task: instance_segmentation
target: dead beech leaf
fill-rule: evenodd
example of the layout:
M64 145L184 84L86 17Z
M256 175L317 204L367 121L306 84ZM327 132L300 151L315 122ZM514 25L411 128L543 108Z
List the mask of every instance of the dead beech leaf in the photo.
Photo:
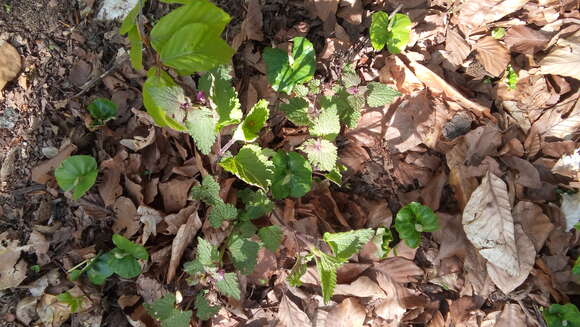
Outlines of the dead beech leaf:
M22 323L27 326L32 326L32 322L35 321L38 317L36 310L37 303L39 299L38 297L28 296L30 297L25 297L20 300L17 305L15 310L16 318Z
M165 216L164 220L167 225L167 234L174 235L176 234L182 224L185 224L190 216L197 210L197 204L194 204L181 209L178 213Z
M338 11L337 16L342 18L351 24L356 25L361 24L364 10L362 0L343 0L340 2L341 6Z
M156 130L154 126L149 127L148 135L145 137L140 136L136 136L132 139L121 139L120 144L133 151L137 152L152 144L155 140Z
M161 222L164 218L160 212L152 208L142 205L137 209L137 214L139 217L139 221L144 224L143 227L143 233L141 241L142 245L146 243L150 235L156 236L157 232L157 224Z
M515 227L515 236L517 251L517 257L519 270L515 275L508 271L502 266L498 266L499 261L488 261L486 266L489 276L496 286L506 295L513 291L525 281L534 265L536 252L532 243L521 226L518 223Z
M39 165L33 168L31 172L31 179L35 182L41 184L46 184L52 177L52 172L67 158L77 149L75 145L69 144L63 148L56 156L51 159L44 161Z
M20 260L20 255L23 250L27 250L30 246L18 246L19 242L16 240L12 240L8 239L8 235L7 232L0 234L0 291L10 288L17 287L26 278L27 268L27 264L24 260Z
M465 156L465 161L467 165L474 166L478 166L486 156L497 154L497 149L501 144L501 134L497 127L493 125L485 125L477 128L465 135L465 141L467 145L467 148Z
M548 43L550 39L547 35L540 31L538 31L524 25L518 25L510 28L505 35L504 40L510 51L520 53L531 55L542 50Z
M438 261L455 256L459 258L464 258L466 255L466 246L468 241L465 235L461 221L461 217L457 215L451 215L437 212L441 228L433 233L434 239L440 244L438 256L436 257L436 261Z
M402 300L410 295L408 290L400 284L396 282L386 273L377 273L376 278L377 282L387 296L387 298L380 301L375 307L375 313L380 317L386 320L386 327L399 327L404 314L405 314L406 310L402 303Z
M275 274L278 268L276 256L272 251L270 251L263 247L261 247L258 252L257 257L257 262L255 267L252 273L248 277L248 283L256 285L263 285L270 279L273 274Z
M549 109L544 111L543 115L535 122L533 126L537 127L539 134L545 137L550 136L562 139L569 139L573 136L578 134L580 130L580 90L578 92Z
M20 71L22 67L21 59L20 55L16 49L10 44L8 42L0 41L0 92L4 87L5 85L16 77Z
M259 41L263 41L264 35L262 30L263 26L263 21L262 8L259 0L251 0L247 2L248 7L246 16L242 24L242 29L245 33L247 39L252 40Z
M284 327L311 327L312 324L308 316L293 302L285 295L282 296L279 307L277 317Z
M196 210L188 219L185 224L181 225L172 243L171 252L171 257L168 269L167 276L167 283L171 282L175 276L175 273L181 261L181 259L185 250L190 244L201 227L202 223Z
M465 40L459 33L451 29L447 31L447 36L446 40L445 49L448 55L447 59L454 65L461 65L467 57L471 52L471 48Z
M416 277L421 276L424 274L423 270L420 268L411 260L399 257L391 257L393 258L388 258L374 265L373 270L381 272L387 275L396 282L400 283L404 283L416 281Z
M486 36L477 41L474 48L477 52L477 59L484 67L487 72L496 77L502 74L505 70L511 59L510 53L499 41L490 36Z
M132 200L126 197L119 197L115 202L113 206L113 210L115 213L116 218L114 222L112 227L113 231L117 234L121 234L127 238L130 238L138 232L140 228L140 224L139 220L137 216L137 209L135 205Z
M102 162L100 166L102 173L103 178L103 182L98 184L98 191L106 207L111 206L123 192L123 189L120 183L121 175L123 171L123 167L122 156L117 155L113 158L108 159Z
M328 327L362 327L366 316L365 307L361 304L359 300L355 298L346 298L339 304L333 307L328 314L331 319L328 319L325 326Z
M361 297L386 298L386 296L382 290L376 282L365 276L362 276L350 284L337 284L335 288L334 294L339 295Z
M336 21L336 15L338 7L340 0L313 0L315 5L316 13L323 23L324 33L328 35L333 32L335 27Z
M188 199L189 191L194 181L194 178L175 178L165 183L159 183L159 191L163 199L164 206L165 212L170 213L177 212L186 206Z
M526 0L470 0L463 2L459 8L459 16L458 14L459 25L463 32L468 36L472 33L485 25L496 21L522 8L528 1Z
M543 212L541 207L531 202L525 201L520 201L514 206L513 211L514 221L521 224L524 230L534 245L534 248L539 252L543 246L549 235L554 228L554 224L552 224L549 218Z
M552 168L552 172L565 176L569 177L576 181L576 182L580 182L580 147L576 151L569 155L564 154L561 157Z
M51 259L48 255L49 247L50 247L50 243L43 234L35 230L33 230L30 235L28 243L32 246L37 257L38 264L43 265L49 263Z
M381 83L389 85L395 85L397 90L398 91L404 94L411 94L419 90L423 90L425 86L401 59L397 56L387 56L385 59L385 65L379 70L379 79Z
M532 326L528 322L526 317L519 304L513 303L506 303L494 326L495 327L501 327L524 326Z
M509 167L518 171L518 175L516 181L519 184L531 188L540 188L542 185L540 178L539 172L529 161L513 156L505 156L501 158Z
M540 61L540 72L543 74L551 74L563 76L568 76L580 80L580 30L567 38L558 40L557 45L553 48L549 54Z
M433 177L429 183L421 190L421 197L423 200L423 204L435 211L439 209L440 203L441 198L444 186L447 183L448 177L444 170L441 170L438 174Z
M566 221L566 231L570 231L576 223L580 222L580 192L571 195L569 194L562 194L562 199L561 208L560 208L565 217Z
M518 254L515 241L514 226L506 184L498 177L492 173L488 172L482 181L481 185L477 187L471 196L464 210L462 220L463 226L467 237L483 257L497 266L505 270L512 276L518 275L520 271L518 259Z

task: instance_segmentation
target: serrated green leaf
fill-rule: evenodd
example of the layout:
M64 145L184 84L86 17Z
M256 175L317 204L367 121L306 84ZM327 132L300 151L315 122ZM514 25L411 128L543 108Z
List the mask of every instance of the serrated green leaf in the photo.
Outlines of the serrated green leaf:
M338 186L342 186L342 173L348 169L343 165L337 162L337 163L334 169L328 173L324 175L325 177L326 178Z
M197 256L197 260L204 266L211 267L216 267L220 261L220 257L218 248L210 243L204 239L198 236L198 242L196 252Z
M372 16L371 26L369 31L372 45L375 50L380 51L386 45L390 53L397 54L401 52L409 41L410 37L411 21L407 15L398 13L391 18L384 12L375 12Z
M295 85L293 91L297 97L307 97L310 91L308 87L306 85L298 84L299 85Z
M75 155L64 160L55 171L54 175L55 175L58 185L65 191L73 191L72 198L76 200L83 196L95 183L98 173L97 162L92 156L84 155Z
M335 145L329 141L324 139L310 139L303 143L299 149L307 154L308 159L310 163L314 166L319 168L320 170L329 171L333 170L335 166L337 158L337 149Z
M263 153L262 148L256 145L251 144L247 144L233 157L223 159L220 163L220 166L229 172L241 179L248 184L257 186L265 190L270 186L273 175L273 163Z
M313 77L308 83L309 93L312 94L316 94L320 93L320 89L321 81L318 79L314 79Z
M119 34L121 35L125 35L131 31L132 30L136 28L137 21L137 17L141 9L141 4L144 5L146 4L146 0L137 3L137 5L130 11L129 12L123 21L121 26L119 30Z
M395 223L395 227L401 239L403 239L409 247L415 248L419 245L421 240L420 235L421 232L432 232L438 230L439 228L438 218L429 207L420 204L416 202L411 202L400 209L396 216Z
M350 63L343 68L343 69L341 77L341 82L344 87L347 88L355 87L361 83L361 79L360 78Z
M229 243L228 248L233 263L236 268L243 274L247 275L252 273L256 264L258 249L259 251L259 244L253 241L244 238L238 235L234 235Z
M262 99L254 105L248 114L237 128L233 136L234 139L243 141L248 142L252 142L256 140L259 135L260 130L263 128L269 116L269 111L268 106L269 104L267 100Z
M340 124L337 107L334 105L324 109L315 120L309 131L311 135L324 138L330 140L334 140L340 132Z
M324 303L328 303L333 295L336 284L337 276L336 271L341 264L342 263L335 258L322 252L315 248L312 249L315 255L315 260L321 283L322 293Z
M298 198L303 196L310 191L312 182L312 168L309 162L299 154L295 152L286 153L280 150L273 156L272 160L274 164L274 173L272 183L272 194L275 199L283 199L289 197L293 197Z
M307 264L309 260L305 260L305 258L301 256L298 256L297 260L291 270L287 278L288 281L291 286L296 287L300 287L302 284L301 280L302 276L306 273L307 269Z
M218 275L213 277L216 279L216 286L219 292L226 296L231 297L237 300L240 300L241 294L240 288L237 276L235 273L227 273L223 274L223 276L218 273L216 274Z
M313 77L316 67L316 56L312 43L303 37L296 37L292 39L293 42L292 55L288 56L285 52L279 49L267 48L264 50L263 57L267 70L268 79L274 90L290 94L294 86L309 81Z
M163 127L170 127L179 131L186 131L186 127L181 124L187 115L181 107L183 103L186 103L185 97L183 91L173 80L169 74L157 67L152 67L147 74L147 79L143 85L143 103L147 111L157 125Z
M543 310L543 316L548 326L549 327L580 327L580 312L576 306L572 302L564 305L556 304L551 304L548 308Z
M143 42L140 34L138 29L134 27L128 34L128 38L130 42L130 53L129 51L130 58L130 62L132 66L135 70L140 70L144 69L143 62L142 64L143 58L142 60L143 54Z
M214 177L208 174L202 178L202 184L200 185L193 186L190 191L190 197L195 200L203 201L205 203L209 205L214 205L218 203L223 202L219 194L220 190L220 186L218 182L214 178Z
M309 115L309 105L308 101L302 98L295 97L289 99L289 103L284 103L280 104L279 109L286 114L286 117L294 124L298 126L310 126L312 123L311 118Z
M356 253L374 236L375 232L371 229L361 229L359 230L354 230L346 232L336 233L324 233L323 239L331 248L338 261L342 262L346 262L350 257Z
M188 273L190 275L196 275L205 272L205 268L204 266L199 259L196 259L185 263L183 267L184 272Z
M220 65L202 76L199 81L198 86L200 90L204 91L207 96L211 99L219 116L219 119L216 126L216 131L220 131L223 127L234 124L238 124L241 120L243 115L237 92L231 82L231 65Z
M202 293L198 293L194 304L196 311L196 316L201 320L208 320L218 312L220 308L219 306L211 306L207 300Z
M118 234L114 234L112 237L112 240L116 247L120 249L129 254L135 258L144 260L148 260L149 256L147 250L141 245L137 244Z
M214 112L210 108L201 107L201 108L190 110L187 115L187 119L185 123L189 134L191 135L195 142L196 147L198 148L200 152L206 155L210 153L217 136L216 129L217 119Z
M368 89L367 102L370 107L381 107L392 102L396 98L402 94L384 84L377 82L372 82L367 85Z
M163 297L154 301L150 304L144 303L143 305L146 310L150 315L158 320L162 321L168 319L173 313L175 309L176 298L173 293L169 293Z
M117 114L117 107L115 103L108 99L104 98L96 98L88 105L87 109L91 115L94 121L93 124L96 125L102 125L106 122L110 120L115 118Z
M217 204L212 207L210 212L208 218L212 227L216 228L220 227L224 220L232 220L236 218L238 213L236 207L231 204L222 202Z
M238 224L237 225L237 230L241 236L245 238L249 238L253 236L256 232L257 231L257 227L250 221L243 221Z
M320 103L322 108L329 108L336 107L340 121L348 127L352 128L356 127L361 116L361 110L365 103L365 98L361 95L350 95L344 87L339 87L333 96L324 96L320 98Z
M168 319L161 321L161 326L164 327L189 327L192 316L192 311L190 310L186 311L174 310L172 314Z
M72 313L76 313L81 306L84 298L83 296L75 296L71 295L68 291L57 295L56 297L59 302L67 304L69 306Z
M282 241L283 237L283 233L279 226L272 225L272 226L263 227L258 230L258 235L263 244L265 248L275 253Z
M273 210L274 205L263 190L253 191L249 189L244 189L237 193L238 196L244 204L245 208L239 216L240 220L246 221L258 218L263 216Z

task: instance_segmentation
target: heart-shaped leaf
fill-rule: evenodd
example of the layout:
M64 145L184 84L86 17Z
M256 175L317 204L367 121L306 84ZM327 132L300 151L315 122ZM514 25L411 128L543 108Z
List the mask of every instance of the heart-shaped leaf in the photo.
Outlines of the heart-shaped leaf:
M94 184L98 173L97 162L93 157L86 155L77 155L66 158L55 171L55 175L58 185L65 191L73 191L72 198L76 200L83 196Z
M312 182L312 169L310 163L302 156L295 152L286 153L280 150L272 158L274 165L274 175L272 183L272 194L275 199L283 199L289 197L293 197L298 198L303 196L310 191Z

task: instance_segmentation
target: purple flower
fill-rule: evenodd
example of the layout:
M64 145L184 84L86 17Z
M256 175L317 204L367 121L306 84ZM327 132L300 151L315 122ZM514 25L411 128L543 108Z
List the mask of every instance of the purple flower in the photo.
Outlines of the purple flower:
M207 98L205 94L205 92L201 91L197 91L195 97L195 102L199 104L206 104L207 102Z

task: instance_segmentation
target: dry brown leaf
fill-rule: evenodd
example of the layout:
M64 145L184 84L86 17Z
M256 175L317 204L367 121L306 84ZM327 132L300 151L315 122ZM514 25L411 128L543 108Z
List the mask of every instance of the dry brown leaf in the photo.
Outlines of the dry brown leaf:
M543 115L532 125L537 128L539 133L544 137L551 136L562 139L568 139L577 134L580 129L580 90L573 95L548 110L545 110Z
M514 221L521 224L524 230L534 245L534 248L539 252L543 246L549 235L554 228L554 226L549 219L543 212L541 207L531 202L525 201L520 201L514 206L513 211Z
M113 232L117 234L121 234L127 238L130 238L138 232L140 228L140 224L139 219L137 215L137 209L135 205L132 200L126 197L119 197L115 202L113 206L113 210L115 213L116 218L112 226Z
M378 284L366 276L362 276L350 284L337 284L334 291L334 295L340 295L360 297L382 298L386 298L386 296Z
M406 311L405 307L403 305L402 300L409 295L409 291L401 285L393 280L388 274L382 273L377 273L376 278L377 282L387 296L387 298L380 301L375 307L375 311L376 315L386 320L385 326L390 327L398 327Z
M451 325L468 327L472 325L466 325L466 320L473 316L472 312L479 309L483 303L483 301L480 297L476 296L463 296L457 300L452 302L449 308L449 317L452 323Z
M45 184L52 179L52 172L67 158L77 149L75 145L71 144L68 144L54 157L50 160L44 161L39 165L33 168L31 172L31 179L35 182L41 184Z
M425 86L409 68L403 61L402 59L397 56L387 56L385 59L385 65L379 70L379 79L381 83L392 85L396 85L396 89L403 94L411 94L417 91L423 90Z
M501 144L502 141L500 132L495 125L485 125L479 127L465 135L465 141L467 145L467 148L464 161L468 166L478 166L486 156L497 154L497 149Z
M509 51L497 40L490 36L487 36L477 41L474 48L477 52L477 59L484 67L487 72L496 77L502 74L505 70L511 59Z
M187 202L189 198L189 191L195 179L191 178L175 178L165 183L159 183L159 191L163 199L164 206L165 212L170 213L177 212L186 206Z
M165 296L168 292L160 282L155 279L146 276L142 274L137 278L136 285L138 294L142 296L146 303L150 303Z
M505 269L506 266L501 265L500 260L488 261L486 266L489 276L494 283L504 294L508 294L514 290L524 282L527 278L534 265L536 252L533 244L528 237L521 226L518 223L515 227L515 238L517 249L517 256L519 271L514 275L512 272ZM507 268L511 270L511 266Z
M562 194L561 212L564 214L566 221L566 231L570 231L580 220L580 193L576 193L571 195L569 194Z
M36 308L39 298L30 296L29 297L25 297L20 300L17 305L15 310L16 318L22 323L26 326L32 326L32 322L36 320L38 317L36 310Z
M293 302L284 294L279 305L277 317L284 327L311 327L312 324L308 316Z
M328 35L333 32L336 24L336 15L338 7L340 0L310 0L313 1L315 6L317 15L323 23L324 31L326 35Z
M341 6L338 11L337 16L342 18L351 24L357 25L362 23L363 14L364 10L362 0L343 0L340 2Z
M517 249L515 240L514 227L506 184L500 178L489 172L483 179L481 184L472 194L464 210L462 220L466 236L484 258L505 270L512 276L517 276L520 272Z
M113 205L119 196L124 192L120 182L121 175L123 171L123 153L120 154L110 159L103 161L100 166L102 173L103 182L98 184L98 191L106 207Z
M421 197L423 200L423 204L435 211L439 209L442 192L444 187L447 182L448 177L443 169L434 177L431 180L421 191Z
M157 224L161 222L164 218L160 212L152 208L142 205L137 209L137 213L139 217L139 221L143 224L143 232L141 240L141 243L144 244L146 243L150 235L156 236L157 232Z
M149 127L148 135L145 137L140 136L136 136L132 139L124 139L120 140L120 144L121 144L131 150L137 152L152 144L155 140L156 130L154 126Z
M331 318L327 320L326 327L362 327L364 323L366 315L365 308L358 299L354 298L347 298L339 304L333 307L328 314Z
M513 138L506 142L501 149L498 154L501 155L512 155L518 157L523 157L525 152L524 151L524 147L522 143L517 138Z
M539 62L541 67L540 72L543 74L551 74L563 76L568 76L580 80L580 31L577 32L567 38L558 40L556 47L552 49L550 53Z
M580 182L580 148L575 150L576 151L569 155L563 155L556 163L552 168L552 172L565 176L572 178L575 182Z
M4 87L5 85L16 77L20 71L22 67L21 59L20 55L16 49L9 43L4 41L0 41L0 92Z
M247 13L245 18L242 24L242 28L248 40L263 41L264 37L263 30L262 32L263 22L262 7L259 0L249 0L247 3Z
M353 282L353 281L369 268L372 266L370 263L353 263L347 262L339 267L337 270L337 283L342 284Z
M461 217L457 215L451 215L437 212L441 228L432 234L434 238L440 245L438 254L435 261L439 261L454 256L461 258L464 258L466 254L466 246L468 241L465 235L461 221Z
M511 168L517 170L518 174L516 182L521 185L532 188L540 188L542 185L540 178L539 172L529 161L513 156L503 156L502 161Z
M519 304L511 303L506 303L494 326L495 327L501 327L524 326L530 326L527 320L526 316L522 310Z
M195 212L197 208L197 204L194 204L181 209L178 213L165 216L164 220L167 225L167 233L171 235L175 235L179 229L180 226L185 223L191 215Z
M190 244L202 225L202 223L196 211L188 218L187 222L180 227L172 243L171 252L171 257L167 273L167 284L173 280L176 271L181 261L181 259L185 250Z
M28 243L32 246L37 257L37 261L39 265L44 265L50 262L50 258L48 254L50 243L43 234L35 230L33 230L30 235Z
M0 290L16 287L26 278L27 270L27 264L24 260L20 260L21 251L26 251L31 246L18 246L19 242L16 240L9 240L7 232L0 234Z
M525 0L469 0L464 2L463 2L459 8L459 13L458 18L460 27L466 36L468 36L472 33L485 25L496 21L507 15L520 9L529 1Z
M451 63L458 66L463 64L464 61L471 52L471 48L469 45L459 33L451 29L447 31L447 35L445 49L448 55L447 58Z
M548 43L550 39L547 35L524 25L519 25L510 28L505 35L504 40L510 51L520 53L529 54L531 55L543 49Z
M257 257L257 262L255 267L252 273L248 277L248 283L260 286L266 284L270 279L277 271L278 267L276 256L272 251L270 251L263 247L261 247L258 252Z
M387 275L396 282L400 283L404 283L416 281L418 276L422 276L424 273L422 269L420 268L411 260L399 257L391 257L393 258L388 258L374 265L373 270L381 272Z

